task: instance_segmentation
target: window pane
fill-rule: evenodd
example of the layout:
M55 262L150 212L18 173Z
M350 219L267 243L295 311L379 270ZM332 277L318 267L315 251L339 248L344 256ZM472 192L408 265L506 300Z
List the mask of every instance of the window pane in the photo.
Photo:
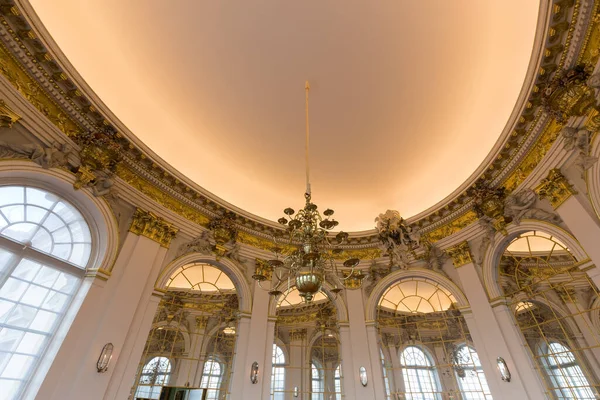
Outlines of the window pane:
M25 386L32 375L69 304L80 283L79 279L57 269L51 265L43 265L28 259L21 259L0 247L0 336L0 399L19 399ZM56 196L39 189L19 187L0 187L0 235L23 243L32 250L48 253L83 267L87 264L90 255L91 239L88 227L80 213L73 206L62 201ZM74 244L82 246L75 259L70 259ZM55 245L56 236L65 240L62 248ZM81 240L77 243L72 243L75 230ZM53 232L64 227L63 234ZM68 222L73 223L73 229L67 226Z

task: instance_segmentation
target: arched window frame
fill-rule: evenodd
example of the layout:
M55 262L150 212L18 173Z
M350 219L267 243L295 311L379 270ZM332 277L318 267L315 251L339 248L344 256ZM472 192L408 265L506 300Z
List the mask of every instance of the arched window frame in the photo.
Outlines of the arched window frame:
M554 397L558 399L595 399L596 397L588 379L583 372L575 355L567 345L558 340L548 338L548 341L541 341L538 346L540 356L547 375L553 387ZM550 346L557 345L564 349L559 352L550 351Z
M158 399L162 390L162 387L168 385L172 369L172 362L168 357L160 356L156 356L149 359L144 365L140 374L139 383L135 395L136 399L138 397L152 399Z
M285 375L286 357L282 347L281 347L275 343L273 345L272 366L271 389L271 400L285 400Z
M316 361L313 360L311 363L311 400L323 400L324 386L324 381L323 370Z
M399 353L399 357L404 383L406 400L442 400L441 395L442 390L436 368L434 359L428 350L421 345L411 344L400 349ZM405 352L410 351L415 349L422 354L425 361L425 365L405 365Z
M208 389L207 391L206 400L218 400L219 396L220 388L224 372L222 363L214 357L210 357L205 360L203 368L203 372L200 387Z
M380 353L382 368L382 373L384 381L384 386L385 394L386 398L390 398L391 394L391 391L389 379L387 372L387 370L385 364L385 357L384 352L382 348L380 348Z
M457 370L455 370L455 374L463 400L492 400L492 398L486 378L478 355L474 347L467 343L462 343L456 347L455 352L468 351L468 359L464 364L459 361L463 359L454 360L459 363L458 367L462 368L466 373L464 377L460 377Z
M7 399L20 398L28 388L31 378L36 374L45 374L49 365L38 372L42 359L55 356L58 346L55 342L55 335L79 290L87 267L97 257L92 245L94 237L90 222L79 207L69 199L52 191L29 185L2 185L0 189L0 329L0 341L4 351L0 352L0 384ZM23 368L15 368L15 361Z
M337 400L341 400L342 398L341 376L341 363L340 365L339 363L334 372L334 388L336 393L335 398Z

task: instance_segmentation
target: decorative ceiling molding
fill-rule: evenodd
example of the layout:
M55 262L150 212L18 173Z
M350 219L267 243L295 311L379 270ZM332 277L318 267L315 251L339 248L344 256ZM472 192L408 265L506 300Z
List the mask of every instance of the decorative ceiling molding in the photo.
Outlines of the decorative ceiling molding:
M7 0L0 0L0 72L24 98L72 141L72 145L79 151L83 147L82 138L96 132L105 132L122 156L115 170L116 176L125 184L163 207L196 224L206 226L213 218L231 211L239 228L241 242L268 251L273 245L273 236L280 234L282 229L275 223L252 215L214 196L174 170L146 147L107 109L68 62L60 50L39 23L27 2ZM505 186L508 193L517 189L543 158L557 138L563 125L544 111L542 103L542 91L548 84L558 79L563 72L578 64L594 67L599 60L600 30L599 2L590 0L556 0L540 8L542 17L547 17L537 25L543 27L541 46L533 52L540 55L530 61L538 71L524 86L530 90L519 117L506 135L495 146L496 151L479 170L483 171L478 177L475 173L462 187L462 192L456 192L438 205L409 220L410 224L427 236L432 243L453 235L476 221L477 216L472 208L473 200L469 191L476 180L489 187ZM350 235L347 251L371 258L380 256L375 231Z

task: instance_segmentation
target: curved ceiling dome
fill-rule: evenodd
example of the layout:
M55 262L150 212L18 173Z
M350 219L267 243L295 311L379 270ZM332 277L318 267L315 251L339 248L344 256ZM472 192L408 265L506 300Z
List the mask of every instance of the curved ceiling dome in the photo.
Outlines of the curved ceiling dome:
M375 215L387 209L398 209L405 219L434 205L460 186L485 159L502 132L519 96L531 55L539 3L519 0L493 1L461 0L453 1L323 2L251 1L75 0L30 0L43 23L82 77L130 130L163 159L210 192L247 211L275 221L287 205L298 210L304 202L304 80L311 81L311 156L313 199L321 208L334 208L342 230L371 230Z

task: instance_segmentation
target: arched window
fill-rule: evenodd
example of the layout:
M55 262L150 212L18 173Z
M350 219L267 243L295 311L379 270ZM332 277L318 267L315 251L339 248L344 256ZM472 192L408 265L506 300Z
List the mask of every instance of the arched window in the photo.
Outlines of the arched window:
M285 396L285 356L281 348L275 344L273 344L272 372L271 389L271 399L276 400L284 400Z
M467 345L461 345L456 350L454 357L456 377L464 400L493 400L478 356L474 348Z
M153 399L159 399L160 394L162 387L168 384L171 371L171 363L167 357L154 357L144 366L141 373L138 387L135 396L136 398Z
M423 350L416 346L408 346L402 352L400 356L400 361L405 386L406 400L441 400L440 390L433 363L430 358Z
M391 394L388 375L387 374L387 369L385 363L385 359L384 354L382 349L380 347L380 355L381 359L383 376L384 380L384 386L385 394L386 398L389 398Z
M322 374L319 368L313 363L311 365L311 400L323 400L324 383Z
M208 388L207 393L206 400L217 400L219 397L219 391L222 378L222 367L220 363L212 358L208 358L205 362L204 365L202 378L200 386L202 388Z
M550 342L548 345L541 349L543 353L543 361L546 371L554 388L554 396L558 399L596 399L588 381L585 376L572 352L565 346L557 342Z
M85 272L91 251L91 239L90 230L84 218L76 208L56 195L36 188L17 186L0 187L0 383L3 399L15 399L19 398L36 369L64 316Z
M334 373L334 384L336 395L336 400L341 400L342 396L341 395L342 391L341 386L341 365L338 365Z

